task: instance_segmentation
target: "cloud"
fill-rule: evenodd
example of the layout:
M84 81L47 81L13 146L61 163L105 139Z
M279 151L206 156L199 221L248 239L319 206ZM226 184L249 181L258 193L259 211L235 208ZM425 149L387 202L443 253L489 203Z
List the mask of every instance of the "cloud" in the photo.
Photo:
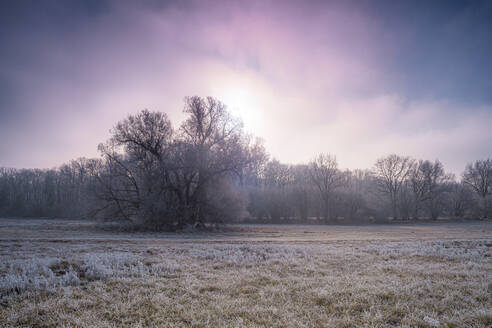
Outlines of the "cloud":
M164 4L112 1L84 8L70 3L29 9L19 19L22 23L9 23L9 33L1 33L3 58L0 68L0 116L0 166L29 167L50 167L79 156L97 156L97 144L108 138L110 128L126 115L145 108L166 112L177 125L182 119L183 97L191 95L212 95L229 101L233 112L243 117L247 130L265 138L268 150L282 161L305 162L321 151L335 153L343 167L371 168L376 158L394 152L430 159L439 158L453 171L459 172L469 160L489 156L491 135L487 127L491 122L492 110L489 103L459 101L440 92L449 82L440 80L438 73L426 87L437 92L431 96L422 96L406 85L411 80L415 84L428 82L428 74L416 69L409 50L419 40L421 31L405 22L400 25L391 19L386 5L379 12L363 3L341 2L320 3L282 2L172 2ZM434 73L439 72L438 55L452 64L461 59L445 52L446 46L433 48L432 56L426 56L433 40L424 39L418 57L433 59ZM475 16L468 12L454 27L467 26ZM465 75L460 68L456 80ZM481 48L478 59L488 50ZM449 36L447 30L436 34ZM397 7L397 14L406 10ZM426 19L429 30L435 31Z
M292 134L284 133L279 140L287 140L293 144L289 153L280 152L283 144L279 142L269 148L276 150L280 158L285 161L307 161L317 152L324 152L336 154L341 166L349 168L370 168L377 158L393 153L411 156L420 159L440 159L451 172L460 174L466 163L478 158L488 157L488 145L492 144L492 135L489 130L492 125L492 107L468 108L455 107L444 102L408 102L395 95L354 100L343 100L331 104L332 108L331 114L324 121L320 120L307 123L300 127L298 117L291 115L291 130L296 131Z

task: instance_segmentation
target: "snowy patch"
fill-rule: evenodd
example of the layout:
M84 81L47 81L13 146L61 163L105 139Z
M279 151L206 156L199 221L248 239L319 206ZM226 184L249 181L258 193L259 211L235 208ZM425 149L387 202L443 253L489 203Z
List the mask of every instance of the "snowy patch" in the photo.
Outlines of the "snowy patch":
M72 259L43 258L5 263L0 266L0 272L7 272L0 276L0 298L12 294L19 294L29 291L33 292L43 290L52 291L59 287L80 285L81 280L91 281L112 278L141 278L155 276L162 276L176 272L180 267L176 261L168 260L145 264L142 257L135 254L120 252L113 253L90 253L85 255L82 260Z

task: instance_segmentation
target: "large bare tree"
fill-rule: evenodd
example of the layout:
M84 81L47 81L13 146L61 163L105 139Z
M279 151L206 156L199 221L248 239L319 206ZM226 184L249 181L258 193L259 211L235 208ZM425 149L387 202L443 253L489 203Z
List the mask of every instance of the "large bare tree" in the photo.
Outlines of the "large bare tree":
M135 115L130 115L125 119L117 123L112 132L112 137L104 144L98 145L106 165L97 173L96 177L102 186L101 198L107 202L106 207L114 209L111 215L131 221L141 221L145 224L160 229L165 226L169 227L172 223L169 218L171 207L169 183L168 157L170 153L174 135L171 123L164 113L144 110Z
M202 223L202 221L218 211L209 200L215 195L209 189L215 180L231 175L241 178L243 170L247 167L252 166L254 161L262 161L261 156L252 156L252 150L258 151L258 144L254 143L244 134L242 122L230 115L223 103L211 97L203 98L195 96L186 98L184 112L189 115L180 128L180 146L187 148L187 160L181 160L181 171L184 183L181 183L181 194L180 199L182 215L185 221Z
M145 226L157 229L175 229L187 224L202 225L207 220L221 220L230 216L231 211L241 212L241 201L230 201L227 197L238 200L242 196L232 191L235 181L239 181L245 168L256 166L253 162L262 160L260 145L244 134L242 128L242 123L230 116L224 104L213 98L190 97L185 99L184 113L188 116L179 129L175 131L165 113L144 111L136 115L131 115L117 124L113 130L111 139L100 147L106 165L97 178L101 182L104 199L111 203L116 216L133 221L141 221Z

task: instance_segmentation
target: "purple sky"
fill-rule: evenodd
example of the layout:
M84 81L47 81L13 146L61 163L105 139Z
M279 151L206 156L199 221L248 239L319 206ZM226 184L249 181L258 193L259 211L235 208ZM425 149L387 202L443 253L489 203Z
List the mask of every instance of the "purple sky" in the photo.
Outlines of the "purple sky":
M305 163L321 152L335 154L342 168L370 168L378 157L394 153L432 160L439 158L450 171L460 174L467 162L492 156L492 44L492 2L484 2L324 1L164 2L108 1L4 1L0 9L0 166L21 167L54 167L75 157L97 157L97 144L109 138L109 130L119 119L145 108L167 112L176 127L182 119L183 97L194 95L212 95L224 101L234 113L243 119L246 130L264 139L266 147L273 157L288 163Z

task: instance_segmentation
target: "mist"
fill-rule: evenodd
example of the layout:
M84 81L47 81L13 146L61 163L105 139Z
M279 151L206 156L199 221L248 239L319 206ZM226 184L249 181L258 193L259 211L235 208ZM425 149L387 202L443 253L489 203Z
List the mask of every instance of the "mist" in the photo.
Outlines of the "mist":
M401 153L417 158L438 158L458 176L468 162L490 156L492 114L489 76L492 72L488 59L492 53L488 39L490 3L485 2L439 5L429 3L424 16L420 4L381 2L372 6L367 2L282 2L282 7L275 2L146 2L140 3L119 1L48 3L28 2L24 4L4 3L2 11L0 82L2 86L0 110L0 166L50 168L80 156L97 157L97 144L109 137L109 131L116 120L146 108L166 112L173 121L182 121L183 98L190 95L211 96L223 101L233 113L243 119L246 130L264 139L266 147L273 157L287 163L306 163L318 152L336 154L342 168L371 168L376 159L384 154Z

